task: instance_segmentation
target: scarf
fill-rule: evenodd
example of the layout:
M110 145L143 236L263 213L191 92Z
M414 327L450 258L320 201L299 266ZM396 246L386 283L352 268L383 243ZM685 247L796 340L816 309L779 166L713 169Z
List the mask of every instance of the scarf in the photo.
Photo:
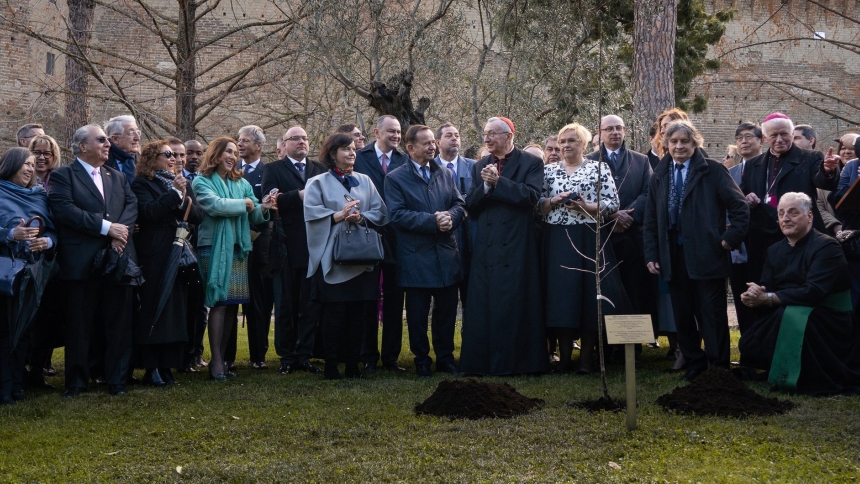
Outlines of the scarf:
M53 231L54 227L51 221L46 191L38 184L28 189L6 180L0 180L0 226L7 229L12 230L20 224L22 218L26 220L35 215L39 216L44 220L43 230L48 231ZM22 249L27 245L23 242L19 242L19 247L15 248L16 253L23 253Z
M154 173L154 178L162 182L167 190L173 189L173 182L175 178L174 174L165 170L156 170Z
M227 299L235 245L239 247L238 256L242 261L252 249L249 226L249 218L246 212L238 216L228 217L212 217L214 224L212 249L208 280L206 281L205 306L212 307L219 301L223 301ZM240 180L236 181L221 178L216 171L209 176L200 175L194 179L193 186L198 197L198 204L208 213L208 209L215 200L205 196L201 192L203 188L210 190L219 198L224 198L240 200L244 199L247 195Z
M359 187L359 182L355 177L350 174L353 172L345 173L336 167L330 170L330 172L344 187L349 193L351 187Z

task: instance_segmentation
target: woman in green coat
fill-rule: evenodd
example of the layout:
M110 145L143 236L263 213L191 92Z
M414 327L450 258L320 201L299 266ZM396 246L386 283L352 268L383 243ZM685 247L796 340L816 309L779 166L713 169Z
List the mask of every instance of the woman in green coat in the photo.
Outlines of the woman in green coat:
M192 188L205 215L197 235L198 257L202 277L205 282L205 305L210 308L208 326L211 357L209 367L211 379L223 382L231 375L225 365L223 356L226 348L228 338L224 331L225 321L230 321L237 316L238 305L250 301L247 274L247 257L252 248L249 225L262 223L269 220L269 212L277 194L269 194L264 197L262 204L258 202L249 183L242 178L242 172L238 167L238 150L236 142L228 137L218 137L210 143L199 168L200 175L193 180Z

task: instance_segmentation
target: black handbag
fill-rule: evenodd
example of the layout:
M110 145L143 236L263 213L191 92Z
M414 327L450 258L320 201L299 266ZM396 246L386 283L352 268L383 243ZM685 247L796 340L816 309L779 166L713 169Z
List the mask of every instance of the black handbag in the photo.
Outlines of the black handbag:
M10 256L0 256L0 295L13 297L17 296L20 288L21 281L25 273L25 268L28 261L23 258L15 258L14 254L14 250L10 249ZM38 216L34 216L26 221L24 227L30 227L33 222L38 222L39 230L38 237L42 236L43 219Z
M384 253L381 235L375 230L369 228L365 221L364 226L342 221L339 232L335 234L333 245L333 261L339 265L374 265L384 260Z
M835 235L843 250L846 259L853 260L860 260L860 230L842 230Z

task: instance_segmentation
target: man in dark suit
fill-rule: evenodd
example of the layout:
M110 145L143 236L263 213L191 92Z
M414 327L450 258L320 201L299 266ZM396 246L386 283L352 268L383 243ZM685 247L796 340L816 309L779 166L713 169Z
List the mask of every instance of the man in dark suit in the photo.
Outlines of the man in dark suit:
M663 142L667 154L660 162L650 182L643 227L645 255L649 272L660 275L669 285L680 350L688 365L685 380L692 380L710 366L730 367L730 356L725 279L731 272L730 251L741 244L749 222L749 209L741 192L723 165L714 160L704 158L700 148L703 143L702 137L690 122L678 120L668 125ZM705 351L701 348L699 328L705 343ZM727 213L732 225L727 228Z
M625 141L626 129L624 121L620 116L608 115L600 120L601 141L600 151L596 151L585 157L590 160L602 160L610 167L619 199L619 209L609 217L615 221L610 238L615 256L620 263L618 269L621 280L635 313L643 313L656 314L656 280L652 280L645 267L641 226L644 218L644 210L652 171L647 156L627 149Z
M307 159L309 148L309 138L301 126L293 126L285 132L281 139L284 158L266 165L263 173L262 186L264 194L277 188L277 217L274 221L273 238L270 251L270 266L273 276L275 316L275 349L280 358L279 374L288 374L296 370L317 373L322 371L308 362L313 352L320 314L319 304L312 301L310 297L312 279L307 276L309 259L303 206L304 190L307 180L327 171L321 163Z
M782 195L789 192L798 192L807 194L813 201L813 225L816 230L826 234L826 227L816 205L817 189L836 190L839 180L838 159L827 161L821 152L801 149L793 144L794 124L788 117L781 113L774 113L767 116L762 124L762 129L769 147L768 151L747 162L740 187L750 205L750 225L747 240L749 281L760 281L768 247L782 239L782 235L777 222L777 202Z
M187 320L189 339L185 350L186 361L181 372L194 372L196 367L205 367L209 365L203 358L203 340L206 328L208 312L204 304L205 288L203 282L198 280L191 283L189 290L189 296ZM182 173L188 182L189 186L198 175L197 171L204 154L204 146L196 140L189 140L184 143L186 155L186 162ZM197 226L191 226L190 240L192 245L196 247Z
M383 368L396 371L406 371L398 362L402 344L404 291L398 284L396 276L396 236L393 229L387 226L382 228L383 239L386 250L386 261L381 264L382 289L383 293L382 308L382 333L381 356ZM384 179L386 175L408 161L408 156L398 149L401 135L400 123L394 116L384 115L379 118L373 131L376 141L357 151L354 170L370 177L379 194L384 198ZM380 356L378 349L378 329L377 314L368 315L361 355L365 373L374 372Z
M461 195L466 194L471 187L472 181L471 169L476 160L460 156L459 152L461 145L459 130L450 123L445 123L436 130L436 142L439 154L435 159L436 163L449 169L452 173L455 186ZM458 284L460 301L464 309L467 301L469 267L471 258L471 241L473 240L472 225L467 217L464 223L454 229L454 233L460 255L460 267L463 274L463 280Z
M141 132L133 116L124 115L112 118L106 123L104 129L111 142L109 157L105 163L106 167L112 168L124 173L130 185L135 175L136 158L140 153L141 147L140 143L141 137Z
M398 243L397 260L398 279L406 294L406 310L410 349L415 356L416 372L419 377L432 377L430 347L427 335L429 314L433 299L432 333L433 347L436 356L436 371L456 373L453 354L454 346L454 333L457 311L457 286L462 278L456 239L453 231L465 220L464 201L455 186L451 170L433 162L436 149L434 134L428 126L414 125L408 129L405 138L407 151L411 158L410 162L392 171L386 178L386 202L391 222L397 234Z
M98 125L88 125L76 130L72 144L72 152L77 160L52 172L49 197L49 201L57 226L60 270L57 277L62 281L66 312L65 387L64 397L72 398L87 388L90 370L89 357L90 341L98 336L93 333L95 327L103 328L105 375L112 395L125 395L126 376L129 372L132 343L132 288L92 275L94 259L99 252L106 248L121 253L126 251L132 261L137 262L131 233L137 217L137 202L128 182L121 172L105 166L111 145L106 135Z
M753 310L742 302L740 297L747 289L746 283L750 282L748 264L748 251L744 242L739 247L731 252L732 263L730 281L739 330L743 334L756 320ZM760 155L763 139L761 128L756 124L748 122L743 122L736 129L736 140L738 152L742 158L742 162L729 168L729 172L736 184L741 185L745 168L750 160Z
M268 368L265 362L268 348L268 337L274 301L274 297L271 273L268 267L268 259L272 228L271 220L262 224L251 226L252 250L248 259L248 278L250 301L248 305L243 305L243 311L246 315L250 360L253 368L260 370ZM249 125L241 128L238 133L237 147L242 161L243 177L251 186L258 201L263 200L262 179L265 164L260 160L265 138L263 131L259 126ZM229 359L225 356L226 361L232 362L235 357Z

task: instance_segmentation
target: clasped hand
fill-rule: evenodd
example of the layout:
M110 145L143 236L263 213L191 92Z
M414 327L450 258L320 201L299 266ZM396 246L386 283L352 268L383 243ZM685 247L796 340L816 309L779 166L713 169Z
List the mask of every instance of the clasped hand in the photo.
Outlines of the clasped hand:
M435 212L436 223L438 231L445 232L450 231L453 227L453 221L451 216L449 212L446 211L442 212Z
M749 307L757 307L767 303L768 299L765 286L760 286L751 282L747 283L748 289L740 296L743 304Z
M481 176L483 181L489 186L495 186L498 182L499 178L499 174L497 169L494 164L490 164L481 169Z

